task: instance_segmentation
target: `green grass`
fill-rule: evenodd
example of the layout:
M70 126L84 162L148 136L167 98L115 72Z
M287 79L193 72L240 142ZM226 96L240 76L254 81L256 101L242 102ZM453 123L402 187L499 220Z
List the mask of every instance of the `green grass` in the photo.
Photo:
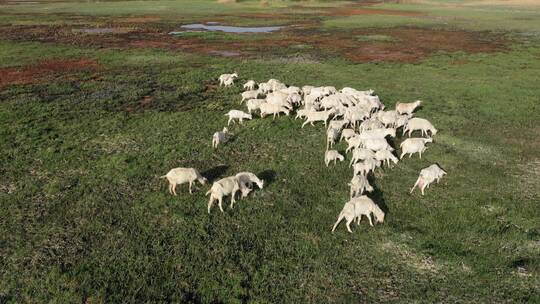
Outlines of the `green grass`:
M540 254L538 136L540 81L540 41L532 39L515 42L507 51L493 54L439 54L412 64L390 63L353 63L340 58L317 58L317 62L280 62L271 51L254 59L221 58L167 50L87 48L40 42L0 42L0 68L36 63L43 58L94 58L103 66L99 70L60 76L50 75L34 85L10 86L0 91L0 303L32 302L223 302L228 303L363 302L539 302ZM309 84L373 88L390 109L396 101L425 100L417 115L430 119L440 131L422 158L407 158L394 167L376 172L374 200L388 211L384 224L371 228L365 222L349 235L341 225L333 235L329 232L349 194L347 184L352 174L347 161L329 169L324 166L325 139L323 126L299 128L302 122L288 117L257 119L231 127L235 140L212 151L210 144L212 134L226 123L225 111L245 108L238 104L242 83L248 79L263 81L273 77L298 86ZM157 177L180 165L225 176L248 170L266 177L266 186L238 203L233 210L206 212L208 184L190 196L182 185L176 198L167 193L166 183ZM423 198L419 193L407 194L421 169L437 161L449 174L438 184L430 186ZM219 74L235 70L241 75L237 86L228 89L207 87ZM81 11L93 11L88 3L59 3L57 7L81 7ZM145 108L139 102L149 94L155 101ZM118 5L119 14L132 10L112 1L106 5Z

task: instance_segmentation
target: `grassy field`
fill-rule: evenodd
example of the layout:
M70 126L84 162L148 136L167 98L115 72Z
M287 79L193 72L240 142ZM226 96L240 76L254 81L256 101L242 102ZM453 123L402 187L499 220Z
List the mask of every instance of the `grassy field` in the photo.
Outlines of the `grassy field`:
M405 4L384 3L366 6L358 2L244 1L232 4L183 0L179 1L40 1L34 4L0 3L0 303L45 303L182 302L205 303L366 303L371 302L540 303L540 7L513 0L509 6L480 1L428 1ZM387 213L384 224L371 227L365 221L350 234L341 225L333 235L330 230L348 197L351 173L347 160L331 168L324 167L325 135L323 126L300 128L302 121L284 117L275 120L258 118L232 127L233 141L213 151L210 136L225 125L228 109L245 109L239 105L241 86L248 78L263 81L274 78L293 85L327 85L375 90L389 109L398 101L425 100L416 116L430 119L440 131L422 158L407 158L393 168L378 170L372 182L377 189L371 196ZM208 184L189 196L185 184L173 198L160 176L175 167L195 167L212 180L248 170L264 178L266 185L225 212L206 213ZM237 25L290 25L285 30L271 34L245 35L198 33L172 37L167 33L188 22L218 21ZM407 193L421 169L433 163L439 163L449 174L424 195ZM235 88L217 88L217 76L234 70L241 74ZM95 35L76 32L88 28L123 28L126 32ZM219 51L237 51L239 56L223 57Z

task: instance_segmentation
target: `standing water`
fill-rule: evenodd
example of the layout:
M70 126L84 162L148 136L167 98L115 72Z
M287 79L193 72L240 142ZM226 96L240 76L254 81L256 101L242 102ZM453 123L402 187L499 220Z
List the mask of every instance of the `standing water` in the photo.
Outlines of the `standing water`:
M180 28L193 30L194 29L200 29L210 31L218 31L230 33L267 33L279 30L285 26L258 27L244 27L228 26L220 25L198 24L189 24L187 25L182 25ZM175 35L180 34L183 32L171 32L168 34Z

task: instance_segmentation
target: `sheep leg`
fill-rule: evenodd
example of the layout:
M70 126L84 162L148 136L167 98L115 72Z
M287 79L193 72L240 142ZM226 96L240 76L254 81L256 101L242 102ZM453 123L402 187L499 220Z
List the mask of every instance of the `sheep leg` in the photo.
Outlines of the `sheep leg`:
M243 124L243 119L241 117L239 121L240 121L240 124Z
M349 233L352 233L352 231L350 227L351 222L355 221L354 220L354 216L353 218L347 218L346 227Z
M173 194L172 189L172 185L170 182L168 188L170 194Z
M189 184L189 193L192 194L192 183L194 182L190 181Z
M370 226L374 227L372 226L374 226L372 222L371 215L369 214L367 215L369 222Z
M177 185L176 182L172 187L173 194L176 196L177 194L175 190Z
M334 225L332 229L332 233L334 232L339 223L343 220L344 216L341 212L338 218L338 219Z
M421 187L421 194L424 195L424 191L426 187L426 184L423 184Z
M301 129L302 128L304 128L304 126L310 121L306 120L302 125Z
M361 213L358 217L357 215L357 225L360 225L361 220L362 216Z
M222 207L223 196L222 196L218 198L218 205L220 209L220 210L223 214L224 211Z
M208 213L210 213L211 208L213 204L213 200L214 200L213 196L211 194L208 204L208 208L207 206L208 210Z
M228 122L228 126L229 126L232 120L232 118L229 118Z
M419 151L419 157L421 160L421 157L422 151Z
M416 186L417 188L417 186L420 182L421 181L421 177L419 177L411 189L410 192L411 194L414 190Z

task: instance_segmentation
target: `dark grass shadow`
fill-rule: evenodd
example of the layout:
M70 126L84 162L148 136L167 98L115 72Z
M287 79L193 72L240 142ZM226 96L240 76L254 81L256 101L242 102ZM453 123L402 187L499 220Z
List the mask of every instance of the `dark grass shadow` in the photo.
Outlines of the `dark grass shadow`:
M265 170L263 171L258 173L257 176L264 181L264 185L265 187L269 185L275 181L277 175L275 171L273 170Z
M217 166L212 168L205 171L201 173L201 175L208 179L209 182L212 182L223 175L228 169L230 167L227 165L219 165Z
M389 213L389 209L384 198L384 194L381 190L381 189L377 187L378 186L374 183L375 179L373 175L368 175L368 180L370 184L373 188L374 189L369 195L369 197L373 199L373 200L381 209L385 214L385 216Z

